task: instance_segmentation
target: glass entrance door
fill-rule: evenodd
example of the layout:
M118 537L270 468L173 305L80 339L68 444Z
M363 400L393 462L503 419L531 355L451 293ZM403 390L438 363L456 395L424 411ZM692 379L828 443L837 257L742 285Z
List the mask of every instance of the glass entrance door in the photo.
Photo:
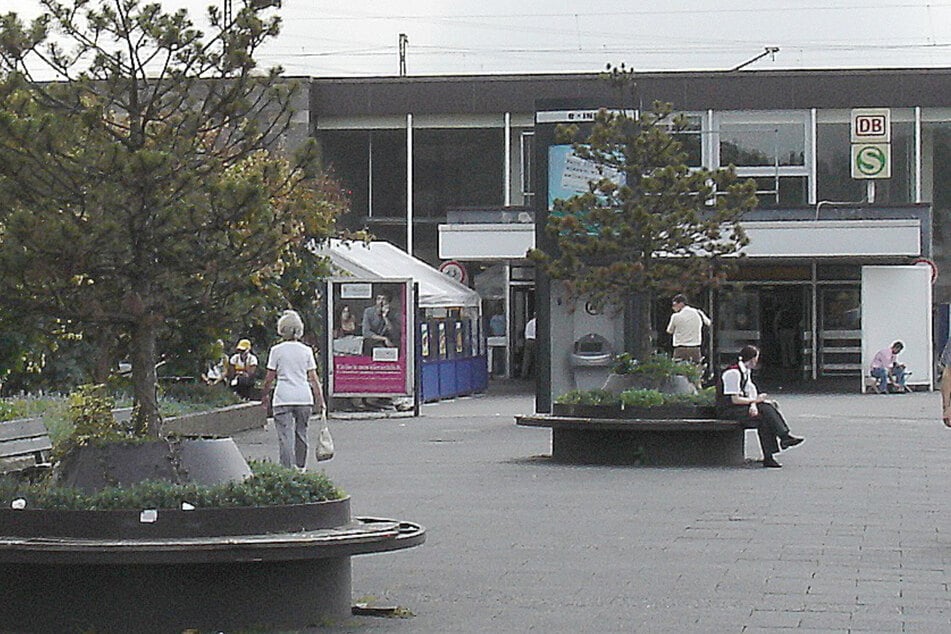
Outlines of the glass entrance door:
M811 366L811 342L812 320L810 284L746 284L742 286L725 286L718 291L716 306L717 349L716 357L719 370L735 362L738 352L744 345L756 345L761 351L759 378L769 383L784 384L797 382L809 375Z

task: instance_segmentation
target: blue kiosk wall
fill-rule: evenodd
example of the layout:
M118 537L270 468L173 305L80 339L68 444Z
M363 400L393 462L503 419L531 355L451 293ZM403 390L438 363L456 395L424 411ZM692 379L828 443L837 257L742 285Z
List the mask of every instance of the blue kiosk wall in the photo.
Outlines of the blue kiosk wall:
M422 403L465 395L483 392L488 388L487 358L483 335L480 331L480 321L457 320L450 310L450 317L442 319L422 318L419 322L417 337L418 346L417 357L420 370L420 390Z

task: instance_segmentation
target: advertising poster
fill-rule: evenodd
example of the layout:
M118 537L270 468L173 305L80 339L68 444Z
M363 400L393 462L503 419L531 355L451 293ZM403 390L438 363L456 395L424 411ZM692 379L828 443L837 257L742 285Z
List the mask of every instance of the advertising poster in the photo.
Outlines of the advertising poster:
M555 200L560 199L565 200L589 191L590 183L599 181L603 178L607 178L620 185L625 182L624 174L619 171L576 156L571 145L555 145L549 147L548 200L548 209L553 210Z
M390 281L384 282L335 279L330 282L330 335L331 365L330 388L331 396L380 396L409 395L413 394L412 351L412 302L410 281Z

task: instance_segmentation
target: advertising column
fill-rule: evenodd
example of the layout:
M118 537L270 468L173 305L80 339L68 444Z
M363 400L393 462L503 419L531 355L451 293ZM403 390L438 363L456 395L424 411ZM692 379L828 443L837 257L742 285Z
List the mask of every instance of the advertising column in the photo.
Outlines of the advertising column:
M330 396L361 397L411 396L414 392L413 337L414 332L412 286L411 280L381 282L368 280L334 279L329 282L328 307L330 312L329 345L331 363L329 375Z

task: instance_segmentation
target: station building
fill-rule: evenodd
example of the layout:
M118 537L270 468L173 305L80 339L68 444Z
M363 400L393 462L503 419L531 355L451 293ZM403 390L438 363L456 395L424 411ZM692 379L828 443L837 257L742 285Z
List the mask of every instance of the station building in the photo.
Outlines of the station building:
M734 164L739 175L757 181L759 206L743 223L751 241L739 271L723 287L691 301L707 309L716 322L706 355L720 363L749 341L764 348L767 375L778 380L812 382L851 376L858 386L872 353L899 337L907 340L904 357L919 384L931 385L936 348L947 337L947 320L936 319L938 308L951 301L951 253L948 249L951 202L951 68L923 69L637 73L635 109L663 100L688 117L691 128L680 136L692 165L713 168ZM346 78L311 78L307 123L326 160L352 197L352 213L342 221L351 228L369 228L373 234L456 276L480 292L494 373L517 376L524 323L537 311L543 382L539 402L576 384L569 359L572 342L594 331L621 347L620 325L607 317L562 310L557 289L536 288L536 273L523 255L540 241L550 202L554 129L559 123L582 120L599 107L630 107L614 86L593 74ZM852 111L861 108L885 109L889 118L890 177L870 182L852 178ZM661 298L654 325L657 345L663 349L669 298ZM490 329L489 319L502 313L505 326Z

